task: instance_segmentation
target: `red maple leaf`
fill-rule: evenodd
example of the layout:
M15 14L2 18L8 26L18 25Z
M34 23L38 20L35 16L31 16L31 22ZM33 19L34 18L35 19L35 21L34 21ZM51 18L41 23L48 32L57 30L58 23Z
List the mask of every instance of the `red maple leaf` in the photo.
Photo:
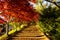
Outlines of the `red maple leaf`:
M29 3L27 0L7 0L9 1L5 1L3 4L4 8L2 9L4 10L2 14L4 16L6 16L4 17L8 20L10 20L10 16L11 17L15 19L14 21L16 21L20 22L21 20L24 21L29 22L33 20L36 22L38 21L38 14ZM33 0L31 0L31 1L32 1Z

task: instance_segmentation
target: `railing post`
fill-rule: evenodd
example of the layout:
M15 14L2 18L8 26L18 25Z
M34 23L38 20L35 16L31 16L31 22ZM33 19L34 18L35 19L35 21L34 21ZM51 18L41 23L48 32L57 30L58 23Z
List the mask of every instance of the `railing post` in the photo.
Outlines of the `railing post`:
M6 27L6 34L8 35L9 30L9 26L7 22Z

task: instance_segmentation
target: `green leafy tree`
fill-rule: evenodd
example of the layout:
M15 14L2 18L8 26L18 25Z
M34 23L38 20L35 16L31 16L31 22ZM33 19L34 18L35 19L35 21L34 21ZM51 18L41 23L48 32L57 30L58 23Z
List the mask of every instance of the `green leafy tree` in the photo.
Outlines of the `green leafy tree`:
M38 8L38 9L35 9L38 10L39 13L40 13L40 17L39 17L39 24L41 28L44 29L42 30L47 37L50 38L51 40L59 40L60 39L60 4L57 2L57 0L44 0L48 2L50 2L50 5L47 7L45 5L43 5L43 2L42 5L39 6L37 6L40 7L41 9ZM40 2L39 2L40 3ZM59 5L58 5L59 4ZM55 5L55 6L54 5ZM42 6L43 6L43 7ZM42 8L41 7L42 7ZM39 10L38 9L39 9ZM43 10L42 10L43 9Z

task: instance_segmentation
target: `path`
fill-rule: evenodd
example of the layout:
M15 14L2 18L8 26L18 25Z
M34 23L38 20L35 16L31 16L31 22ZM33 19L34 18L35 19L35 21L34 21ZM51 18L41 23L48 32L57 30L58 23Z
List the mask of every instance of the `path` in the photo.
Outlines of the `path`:
M44 32L39 31L39 29L35 26L31 26L29 27L28 27L24 29L23 30L16 33L7 40L50 40L42 33Z

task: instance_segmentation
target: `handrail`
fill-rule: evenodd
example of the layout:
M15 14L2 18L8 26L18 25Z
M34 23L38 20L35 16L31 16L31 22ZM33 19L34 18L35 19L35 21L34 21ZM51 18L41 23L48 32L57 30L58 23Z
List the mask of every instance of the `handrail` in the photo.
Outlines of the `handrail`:
M13 34L17 31L23 30L21 29L28 25L24 24L23 24L21 25L15 29L12 30L8 32L8 35L5 33L4 35L0 36L0 40L3 40L7 38L8 36L9 35Z

